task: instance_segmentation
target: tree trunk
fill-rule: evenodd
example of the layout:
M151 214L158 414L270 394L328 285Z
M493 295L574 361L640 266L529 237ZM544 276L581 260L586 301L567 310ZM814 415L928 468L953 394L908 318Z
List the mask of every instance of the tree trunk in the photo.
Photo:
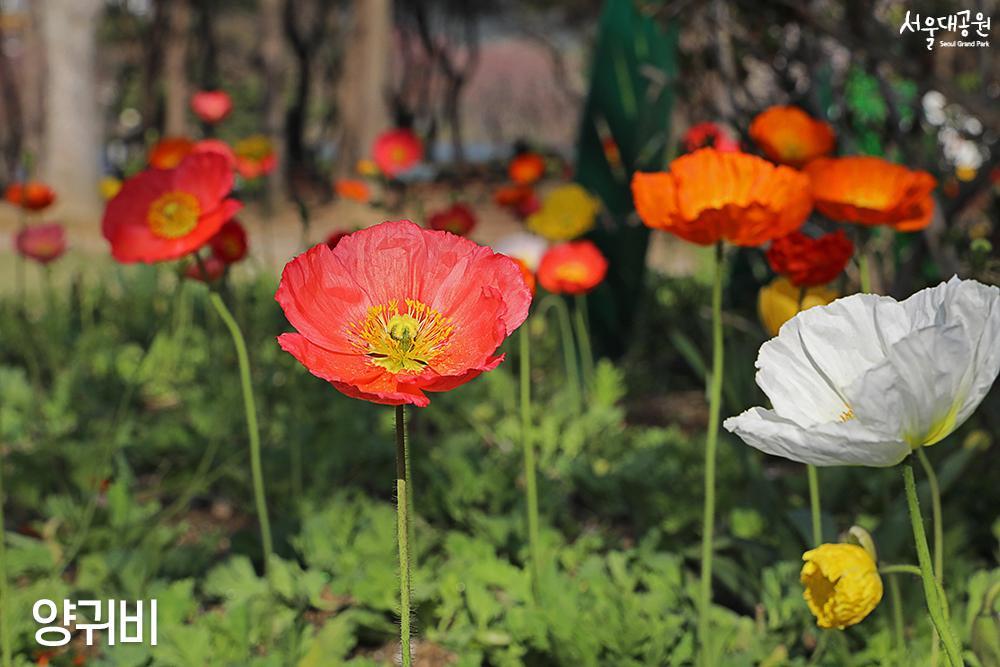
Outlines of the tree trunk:
M42 32L47 68L45 88L45 130L42 166L42 177L54 187L59 197L59 211L62 218L71 221L91 221L100 214L98 187L102 134L97 98L96 53L96 27L104 4L103 0L43 0L42 7Z
M260 53L264 76L264 96L262 107L265 132L277 152L278 164L267 177L267 194L269 206L273 206L280 199L281 185L284 180L286 150L283 144L284 138L282 116L284 62L283 25L282 14L283 4L282 0L260 0L261 41L260 46Z
M164 130L167 136L186 136L188 97L189 97L186 68L188 35L191 25L191 8L188 0L172 0L169 4L169 29L164 58L165 119Z

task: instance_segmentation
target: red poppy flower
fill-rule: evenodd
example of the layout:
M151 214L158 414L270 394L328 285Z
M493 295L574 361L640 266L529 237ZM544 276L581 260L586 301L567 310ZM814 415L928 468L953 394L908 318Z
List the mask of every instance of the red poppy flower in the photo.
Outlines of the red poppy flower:
M508 209L519 218L523 219L538 211L541 207L541 202L533 188L529 186L504 186L496 190L494 194L494 200L498 205Z
M468 235L476 225L476 216L470 207L461 203L456 203L451 206L430 216L428 222L431 229L450 232L462 236Z
M15 246L20 255L41 263L46 264L57 259L63 255L67 247L65 230L62 225L55 223L26 226L15 235Z
M248 249L247 233L241 223L234 218L227 221L214 236L210 239L209 243L213 256L227 264L235 263L241 260L246 256Z
M725 128L714 122L703 122L691 126L684 135L683 140L686 151L691 152L701 148L710 147L724 153L731 152L738 152L740 148L739 143Z
M330 249L334 249L343 239L351 234L351 231L335 231L330 234L325 241L325 243Z
M793 106L774 106L757 115L752 122L749 129L750 136L761 148L766 156L774 161L798 167L833 150L835 142L835 135L829 124L811 117L803 110Z
M395 177L416 165L423 158L423 147L421 142L414 132L408 129L393 129L383 133L376 138L372 150L372 158L382 173L391 178Z
M767 258L771 267L776 273L787 276L794 285L804 287L823 285L830 282L842 272L853 254L854 248L853 243L842 230L816 238L812 238L798 231L774 240L767 251Z
M157 169L172 169L177 167L181 162L194 149L194 142L184 137L168 137L160 140L150 149L148 156L148 165Z
M604 280L608 267L607 260L592 241L582 240L555 245L544 254L538 269L538 281L547 291L557 294L583 294L591 291Z
M174 170L146 170L127 180L118 194L107 204L102 223L102 232L111 245L112 254L119 262L152 262L176 259L197 250L207 243L242 206L238 201L226 198L233 184L233 175L223 158L214 154L191 154Z
M212 124L220 122L231 112L233 105L231 98L227 93L221 90L201 91L194 94L190 100L191 109L200 120L206 123Z
M265 135L253 135L237 142L234 147L236 162L236 170L245 180L252 180L260 177L272 171L277 164L277 157L271 142Z
M723 240L742 246L757 246L798 229L809 215L812 207L808 178L794 169L775 165L759 157L743 153L726 153L706 148L677 158L671 163L669 172L634 174L632 188L636 209L644 224L652 228L665 230L693 243L707 245Z
M362 203L369 203L371 196L371 192L369 186L365 181L358 179L338 179L334 185L335 191L338 197Z
M56 198L54 190L46 184L38 181L30 181L26 183L16 183L9 186L5 193L6 200L13 205L19 206L26 210L35 211L43 210L52 204Z
M184 277L206 283L218 281L225 272L227 263L213 254L198 261L193 260L188 263L184 271Z
M518 185L531 185L538 181L545 173L545 162L543 158L536 153L526 152L528 153L521 153L513 157L508 167L508 174L511 181Z
M333 250L321 243L287 264L275 296L297 333L281 334L279 343L315 375L326 380L346 395L382 404L428 406L426 392L450 390L497 366L503 359L495 350L525 319L532 299L515 261L456 235L424 229L408 221L385 222L346 236Z
M192 146L191 153L211 153L219 155L225 159L231 170L235 170L237 159L233 149L224 141L217 139L205 139L197 142Z

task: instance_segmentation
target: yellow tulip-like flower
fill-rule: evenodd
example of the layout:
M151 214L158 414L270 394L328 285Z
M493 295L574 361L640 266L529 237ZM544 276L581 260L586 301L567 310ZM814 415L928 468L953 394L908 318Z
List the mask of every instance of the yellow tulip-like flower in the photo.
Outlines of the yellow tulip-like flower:
M852 544L824 544L803 554L804 564L799 578L804 587L804 598L811 612L816 616L818 627L842 629L860 622L874 610L882 598L883 588L875 560L863 547Z
M779 277L760 290L758 297L758 308L760 319L771 336L776 336L781 326L799 312L800 287L794 286L786 277ZM802 311L818 305L826 305L835 300L838 296L837 292L825 286L808 287L802 300Z
M540 210L529 216L526 223L530 230L551 241L566 241L574 239L591 230L595 223L595 218L600 208L600 201L578 184L572 183L557 188L550 192L544 201Z
M122 186L122 182L121 180L111 176L106 176L101 178L99 185L99 191L103 199L107 201L113 198L118 193Z

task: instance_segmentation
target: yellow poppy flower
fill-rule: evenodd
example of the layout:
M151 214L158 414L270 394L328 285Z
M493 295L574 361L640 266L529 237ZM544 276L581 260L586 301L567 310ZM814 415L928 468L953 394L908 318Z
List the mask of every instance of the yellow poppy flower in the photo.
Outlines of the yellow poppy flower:
M595 223L595 218L600 208L600 202L579 184L571 183L552 190L546 197L540 210L529 216L526 224L530 230L551 241L566 241L574 239L591 230Z
M103 199L107 201L114 197L122 187L122 182L121 180L111 176L106 176L101 178L99 185L99 191Z
M803 554L804 564L799 578L804 588L804 598L810 610L816 616L818 627L842 629L860 622L874 610L882 598L883 588L875 560L863 547L852 544L824 544Z
M760 319L771 336L777 336L780 326L800 312L799 308L800 288L793 285L786 277L779 277L760 290L758 297L758 308ZM818 305L826 305L835 300L838 296L837 292L825 286L809 287L802 301L802 311Z

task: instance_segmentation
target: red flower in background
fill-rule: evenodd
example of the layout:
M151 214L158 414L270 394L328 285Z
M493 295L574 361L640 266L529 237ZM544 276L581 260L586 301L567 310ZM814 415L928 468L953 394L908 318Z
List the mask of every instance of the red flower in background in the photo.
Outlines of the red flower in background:
M247 180L254 180L272 171L277 164L277 159L272 142L265 135L253 135L236 142L233 149L236 161L236 169L240 176Z
M231 98L225 91L219 90L201 91L194 94L190 102L191 109L200 120L206 123L213 124L220 122L231 112L233 105Z
M353 233L350 231L335 231L330 234L325 241L325 244L332 250L346 237Z
M15 183L9 186L5 193L5 199L12 204L31 211L40 211L50 206L56 199L55 191L46 184L38 181L30 181L26 183Z
M184 273L185 277L206 283L218 281L223 275L227 265L224 261L213 255L203 258L199 261L195 260L190 261L185 269Z
M207 139L196 142L192 147L190 153L211 153L219 155L225 159L231 170L236 170L236 156L232 148L224 141L217 139Z
M738 152L740 148L738 140L729 133L725 128L714 122L703 122L692 126L688 129L683 138L684 147L689 153L701 148L710 147L720 152Z
M279 344L312 372L348 396L383 404L427 406L430 400L423 392L448 391L499 365L504 356L495 354L498 347L526 318L532 297L514 260L458 236L424 229L408 221L384 222L344 237L333 250L321 243L287 264L275 297L297 332L281 334Z
M362 203L369 203L371 196L371 191L369 186L364 180L356 179L339 179L335 181L334 188L338 197Z
M148 151L148 165L157 169L175 169L194 148L194 142L184 137L167 137L160 140Z
M526 152L514 156L508 166L508 174L511 181L518 185L531 185L541 179L545 172L546 167L545 162L541 155L536 153Z
M415 166L423 158L423 146L420 140L412 130L399 128L387 131L378 136L375 140L372 149L372 157L379 170L388 177L393 178Z
M770 266L776 273L787 276L794 285L802 287L810 287L829 283L842 272L853 254L854 248L853 243L842 230L824 235L818 238L812 238L798 231L774 240L771 244L766 254Z
M556 245L549 249L543 257L538 269L538 281L547 291L557 294L583 294L591 291L603 281L607 273L608 263L606 259L594 243L587 240L580 240Z
M102 222L102 232L111 245L112 255L120 262L154 262L176 259L197 250L207 243L242 206L237 200L227 198L233 184L233 174L223 158L217 155L207 153L190 155L174 170L146 170L127 180L120 191L107 205Z
M212 255L226 264L232 264L242 260L248 252L248 240L246 231L240 222L234 218L227 221L209 241L209 245L212 251Z
M512 256L513 261L517 264L522 273L522 277L533 298L535 296L537 289L537 280L535 274L524 260Z
M477 220L475 214L469 206L461 203L457 203L430 216L428 222L431 229L445 231L462 236L468 235L476 225Z
M516 216L523 220L541 208L541 202L533 188L529 186L504 186L496 190L494 194L494 201L500 206L508 209Z
M55 223L38 225L30 225L25 227L15 235L15 246L19 254L43 264L47 264L57 259L63 255L67 246L65 230L62 225Z

